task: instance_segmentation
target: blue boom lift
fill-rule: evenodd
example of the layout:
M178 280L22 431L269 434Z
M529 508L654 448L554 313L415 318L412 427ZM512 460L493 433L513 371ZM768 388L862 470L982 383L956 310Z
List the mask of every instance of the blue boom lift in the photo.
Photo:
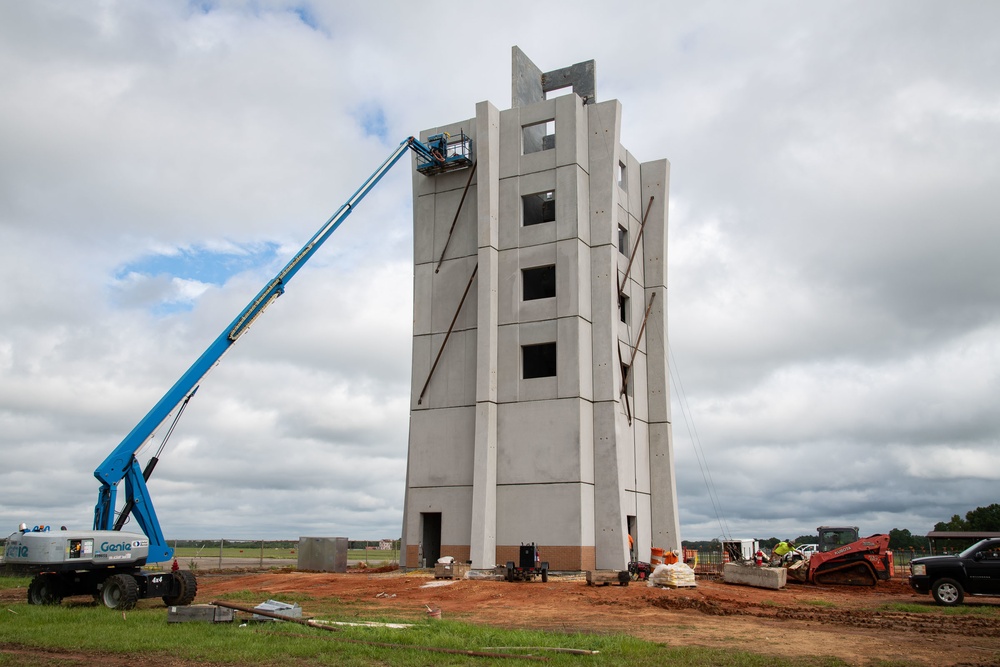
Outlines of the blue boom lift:
M198 585L191 572L178 570L169 573L141 571L142 565L172 560L173 554L164 537L146 484L184 408L197 391L200 381L273 301L283 294L287 284L380 180L410 149L415 153L418 172L430 176L472 166L471 140L464 133L454 136L445 133L433 135L425 143L411 137L401 142L385 161L244 308L111 453L95 471L100 487L91 531L50 531L46 525L29 529L24 525L6 541L5 563L36 573L28 589L28 602L34 604L58 604L63 597L91 594L109 607L123 609L133 608L138 599L161 597L169 606L189 604L194 599ZM157 451L142 469L135 455L176 409L176 414ZM130 516L134 517L143 534L120 531ZM116 512L118 484L124 480L125 495L123 507Z

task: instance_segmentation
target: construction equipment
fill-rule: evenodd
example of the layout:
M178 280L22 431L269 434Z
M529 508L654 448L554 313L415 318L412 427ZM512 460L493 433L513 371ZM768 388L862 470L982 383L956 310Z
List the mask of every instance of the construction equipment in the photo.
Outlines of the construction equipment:
M822 526L817 529L819 536L819 551L806 558L799 559L786 564L789 580L816 584L835 585L875 586L879 580L886 581L894 575L893 553L889 550L889 535L879 534L859 539L857 527L834 527Z
M196 597L197 581L189 571L149 572L141 569L144 565L172 560L173 554L164 537L146 485L168 439L203 378L275 300L284 293L287 284L389 170L411 149L415 154L418 172L430 176L472 166L471 141L463 132L456 136L445 133L432 136L428 145L412 137L406 138L237 316L143 418L93 473L100 483L92 531L51 530L45 525L29 529L24 525L6 541L5 562L10 566L36 574L28 589L29 604L58 604L66 596L91 594L111 608L127 609L133 607L138 599L161 597L167 605L187 605ZM136 455L173 413L174 417L156 452L142 469ZM121 531L131 516L135 518L141 533ZM117 511L117 489L124 480L124 505Z
M505 579L510 582L515 581L530 581L540 575L542 583L548 582L549 563L540 560L540 553L535 543L525 544L521 543L518 562L515 566L514 561L507 561Z

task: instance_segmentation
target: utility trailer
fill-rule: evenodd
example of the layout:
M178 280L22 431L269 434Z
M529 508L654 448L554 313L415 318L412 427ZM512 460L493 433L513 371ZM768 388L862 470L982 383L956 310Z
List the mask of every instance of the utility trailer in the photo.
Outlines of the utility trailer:
M505 579L510 582L515 581L532 581L536 576L540 576L543 583L548 581L549 564L540 560L540 553L535 543L521 544L519 554L519 562L507 561Z

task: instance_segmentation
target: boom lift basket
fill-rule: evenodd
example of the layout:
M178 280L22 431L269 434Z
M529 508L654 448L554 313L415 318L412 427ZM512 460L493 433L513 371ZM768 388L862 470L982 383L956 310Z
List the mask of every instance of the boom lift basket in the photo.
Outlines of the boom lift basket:
M434 157L429 157L419 152L416 153L417 171L423 175L430 176L466 168L473 165L471 140L463 131L456 135L451 135L447 133L436 134L428 138L427 143Z

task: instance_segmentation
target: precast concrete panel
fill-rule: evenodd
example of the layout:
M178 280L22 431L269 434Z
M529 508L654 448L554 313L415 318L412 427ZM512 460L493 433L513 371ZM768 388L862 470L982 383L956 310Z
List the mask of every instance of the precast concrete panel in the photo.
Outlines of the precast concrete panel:
M432 333L431 318L432 289L433 285L431 276L433 269L431 264L414 265L413 292L414 309L413 316L413 336L420 336Z
M557 308L551 317L575 317L580 315L582 308L581 300L586 303L586 309L589 313L590 305L589 291L585 292L581 290L581 282L589 287L590 270L588 261L587 266L581 269L580 255L584 255L589 259L589 248L577 239L569 239L554 244L557 273L556 296Z
M641 164L642 193L643 211L648 206L649 198L654 197L643 237L643 250L645 285L649 287L667 286L668 210L669 164L665 159Z
M587 185L588 174L577 164L557 168L555 173L556 177L555 191L557 195L556 206L556 240L577 240L587 243L589 239L590 226L588 209L589 205L589 189Z
M589 425L584 425L583 420L591 417L591 411L584 408L584 402L578 399L563 399L502 404L498 406L498 429L497 484L555 483L583 481L584 466L581 460L580 440L583 434L589 430Z
M416 546L420 541L420 513L442 513L441 545L469 545L471 534L471 522L472 490L471 486L431 487L411 487L408 520L405 530L407 544Z
M498 277L497 281L498 295L498 314L497 319L500 326L514 324L519 321L522 282L520 262L520 252L517 248L498 251Z
M412 487L471 485L473 481L473 465L475 452L476 422L476 412L474 407L464 407L417 411L411 412L411 448L422 452L421 457L408 457L408 476ZM440 445L446 442L447 448Z
M423 222L414 226L414 264L418 265L436 261L434 253L434 240L435 232L433 224ZM432 193L414 198L414 218L421 221L433 221L435 217L435 210L436 196Z
M474 470L473 499L471 511L471 532L470 555L473 567L477 569L486 569L496 566L497 503L498 407L495 402L480 402L476 408L476 436Z
M589 141L589 160L591 215L591 245L616 244L617 236L616 216L620 190L617 185L615 171L618 165L617 154L620 138L621 108L616 99L612 101L588 105Z
M581 348L580 344L585 340L589 341L590 324L578 317L565 317L557 319L557 366L559 370L557 377L557 397L562 398L581 398L585 375L592 375L588 364L590 350Z
M520 117L519 110L515 109L501 110L499 115L500 127L499 138L499 177L501 181L507 178L520 176L520 158L522 150L522 128L520 124Z
M625 489L631 491L647 494L650 492L649 479L650 474L648 437L649 433L648 423L634 418L631 423L632 437L627 437L625 441L621 443L620 451L624 462L623 471Z
M671 427L669 423L660 422L649 424L650 469L652 538L654 544L666 549L677 550L681 548L680 527L679 516L677 512L677 498L673 454Z
M557 397L557 377L522 379L521 346L534 345L552 342L556 342L558 355L558 323L554 320L541 322L531 322L498 327L498 398L501 403L522 400L539 400Z
M620 154L624 156L624 162L626 166L626 172L630 177L627 182L625 190L627 195L625 205L630 215L640 221L641 221L644 210L644 206L641 201L641 171L640 164L634 156L622 147ZM638 179L634 176L640 176Z
M479 231L478 242L479 247L499 247L499 165L500 156L499 135L500 127L499 110L488 102L481 102L477 104L476 127L476 174L477 195L476 199ZM482 188L478 187L481 182Z
M424 264L417 268L417 275L423 279L429 279L432 283L432 292L430 305L432 333L448 332L454 320L454 330L476 329L478 315L476 300L477 295L475 290L470 289L463 304L462 298L468 287L469 281L477 267L478 259L477 253L472 255L446 261L441 264L439 272L435 273L433 266Z
M584 105L582 99L576 94L560 96L554 99L556 106L555 124L556 130L556 167L560 167L588 162L587 157L587 147L586 118L583 112Z
M625 513L622 502L623 489L618 448L618 432L617 427L619 404L615 401L594 402L595 514L595 546L597 567L601 569L620 569L623 562L627 563L627 555L623 546Z
M495 247L486 246L479 250L479 266L477 274L478 296L477 341L478 346L476 372L476 402L488 401L496 402L498 386L498 327L499 281L499 254Z
M582 515L580 503L581 493L579 484L552 484L498 485L497 491L498 507L503 508L497 516L497 544L502 545L516 545L533 542L540 546L543 553L546 546L561 545L580 545Z
M567 252L572 258L573 265L569 288L575 292L574 300L566 309L560 311L560 316L579 316L592 323L592 301L590 297L592 290L592 259L590 246L581 240L577 240L572 247L573 253ZM572 241L564 241L560 245L572 243Z
M617 327L618 317L616 276L617 270L617 246L608 244L591 248L591 303L593 327L593 347L594 397L596 401L617 401L621 384L621 376L619 360Z
M445 345L446 334L436 334L414 338L413 371L411 377L412 395L411 410L424 410L436 408L475 405L476 377L477 334L475 330L452 332ZM426 388L421 399L420 393L426 383ZM438 359L437 367L433 365L434 359Z
M522 200L520 194L520 180L516 177L500 179L497 185L498 197L498 217L497 226L498 249L502 251L507 250L517 249L522 216Z
M478 232L476 196L478 187L471 184L467 192L464 187L460 190L452 190L435 195L434 217L433 221L434 245L432 261L435 265L443 258L446 260L473 255L478 251Z

